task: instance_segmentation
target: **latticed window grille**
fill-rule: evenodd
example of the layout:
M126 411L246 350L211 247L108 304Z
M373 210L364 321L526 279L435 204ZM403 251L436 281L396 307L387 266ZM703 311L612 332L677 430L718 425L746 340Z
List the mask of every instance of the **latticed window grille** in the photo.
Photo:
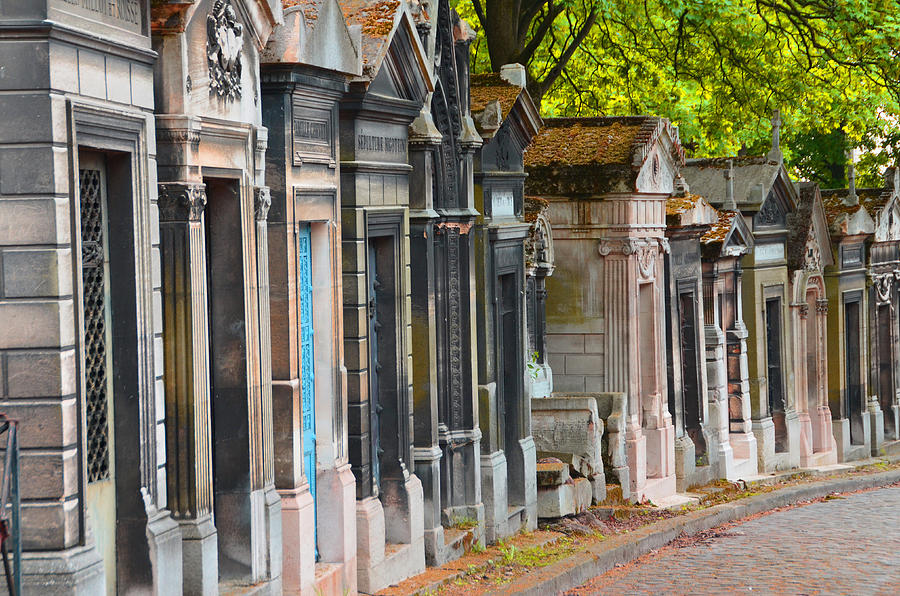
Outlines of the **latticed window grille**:
M80 186L84 331L87 425L87 443L88 481L93 482L109 478L110 472L107 380L106 314L104 268L104 233L101 186L101 170L81 169L80 174Z

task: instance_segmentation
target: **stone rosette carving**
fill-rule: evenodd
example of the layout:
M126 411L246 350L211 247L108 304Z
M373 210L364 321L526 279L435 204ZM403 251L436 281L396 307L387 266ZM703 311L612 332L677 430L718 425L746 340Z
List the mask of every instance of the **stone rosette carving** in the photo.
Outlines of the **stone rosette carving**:
M161 222L173 222L199 221L207 202L204 183L161 183L158 187L158 208Z
M221 97L228 99L236 99L241 97L242 50L243 46L243 25L237 21L236 14L230 0L215 0L211 11L207 18L207 53L211 88Z
M254 209L255 219L258 221L265 221L267 218L268 212L271 205L271 196L269 187L265 186L255 187L254 194Z

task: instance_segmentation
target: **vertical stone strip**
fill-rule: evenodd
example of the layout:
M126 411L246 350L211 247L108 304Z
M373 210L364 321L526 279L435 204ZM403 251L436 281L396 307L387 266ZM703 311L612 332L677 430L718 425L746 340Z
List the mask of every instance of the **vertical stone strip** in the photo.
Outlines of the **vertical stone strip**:
M201 184L159 184L159 203L163 276L165 379L166 385L168 483L169 507L176 519L196 518L211 511L210 419L206 287L205 236L200 216L206 204L205 186Z
M205 232L201 217L206 203L205 185L198 183L165 183L159 185L160 238L161 242L164 349L164 370L167 431L166 435L168 507L181 526L183 539L183 588L186 593L215 594L218 585L217 537L212 518L211 428L208 347L209 342L205 242Z
M259 306L260 377L261 375L260 416L261 435L255 439L258 443L256 450L261 459L260 475L261 487L274 485L274 455L273 440L272 395L271 337L269 305L268 242L268 230L267 217L271 202L270 189L264 186L254 188L254 210L256 226L257 266Z

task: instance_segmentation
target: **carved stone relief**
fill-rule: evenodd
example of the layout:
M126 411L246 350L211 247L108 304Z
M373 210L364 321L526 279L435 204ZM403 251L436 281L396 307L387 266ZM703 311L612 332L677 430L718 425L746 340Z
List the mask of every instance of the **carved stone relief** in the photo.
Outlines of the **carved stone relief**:
M215 91L219 96L228 99L236 99L241 97L242 50L243 44L243 25L237 21L235 11L230 0L215 0L212 10L207 18L207 51L210 79L210 89Z

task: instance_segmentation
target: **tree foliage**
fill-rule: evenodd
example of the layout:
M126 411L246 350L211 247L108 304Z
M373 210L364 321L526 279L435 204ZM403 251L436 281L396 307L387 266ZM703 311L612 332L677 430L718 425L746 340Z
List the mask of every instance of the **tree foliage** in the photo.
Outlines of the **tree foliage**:
M900 0L530 0L459 0L458 9L479 32L473 60L475 71L496 70L504 63L516 61L527 65L530 89L546 116L655 113L678 123L688 153L698 156L731 154L743 147L752 152L766 146L772 109L781 109L785 127L783 136L785 155L798 174L828 186L842 183L846 149L854 146L862 150L859 167L861 183L877 183L877 169L898 157L894 141L900 138Z

